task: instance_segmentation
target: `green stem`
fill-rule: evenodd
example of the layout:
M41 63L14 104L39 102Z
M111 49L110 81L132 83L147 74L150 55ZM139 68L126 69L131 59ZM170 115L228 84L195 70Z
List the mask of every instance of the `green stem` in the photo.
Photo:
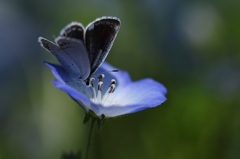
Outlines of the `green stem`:
M95 122L96 119L92 118L91 120L89 133L87 142L87 146L85 159L88 159L89 155L90 148L92 140L93 131Z

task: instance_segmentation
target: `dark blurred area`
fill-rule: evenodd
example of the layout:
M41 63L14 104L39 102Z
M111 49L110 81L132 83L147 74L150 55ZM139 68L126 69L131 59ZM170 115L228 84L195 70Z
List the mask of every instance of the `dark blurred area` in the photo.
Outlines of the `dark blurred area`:
M167 101L158 107L133 114L108 120L102 130L96 133L91 151L91 158L102 159L193 159L240 159L240 16L240 1L236 0L202 1L155 0L129 1L125 0L119 1L91 0L87 1L73 0L64 1L30 0L14 0L4 1L0 0L0 72L1 76L0 103L0 159L60 159L63 152L79 152L80 148L84 153L88 129L88 125L83 125L84 111L64 93L54 88L52 84L53 76L48 68L44 65L42 61L57 62L52 56L41 48L36 39L41 36L53 41L59 34L60 30L72 21L82 22L85 26L90 22L101 16L116 16L121 19L122 24L118 35L107 59L109 63L118 68L129 72L133 80L137 80L148 77L152 78L164 84L168 88Z

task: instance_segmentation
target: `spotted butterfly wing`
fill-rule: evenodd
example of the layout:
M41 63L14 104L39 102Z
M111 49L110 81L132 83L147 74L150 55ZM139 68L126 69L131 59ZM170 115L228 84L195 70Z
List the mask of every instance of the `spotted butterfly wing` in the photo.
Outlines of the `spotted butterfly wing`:
M88 52L89 56L90 63L91 69L90 76L97 70L104 61L108 54L112 46L115 39L120 28L120 21L118 18L114 17L103 17L97 19L91 23L86 27L85 34L84 42Z
M82 79L84 80L88 78L91 70L90 69L89 57L88 56L87 51L85 48L84 44L79 40L71 38L67 38L59 37L55 40L60 47L68 56L72 60L68 63L68 67L70 67L70 65L76 65L79 71L79 74L75 75L78 77L76 78Z
M107 56L110 50L115 39L120 28L120 21L118 18L114 17L103 17L97 19L89 24L85 30L81 23L73 22L68 25L60 32L60 36L71 38L75 38L84 41L84 43L88 52L88 54L90 62L91 71L89 76L91 76L100 66L103 62Z
M44 38L40 37L39 36L38 42L39 40L40 45L54 56L68 73L79 79L83 79L84 80L88 78L90 74L90 64L88 56L88 54L82 41L75 39L71 38L59 37L55 39L56 44Z
M84 29L83 25L77 22L73 22L68 25L60 32L60 36L55 39L56 44L55 44L48 40L41 37L39 39L41 46L57 58L66 71L67 71L80 79L86 80L88 78L98 69L105 59L109 52L116 37L120 27L120 19L113 17L103 17L97 19L91 23Z
M65 37L77 39L82 41L83 43L84 41L84 34L85 30L84 26L80 23L76 22L71 22L73 23L68 24L66 27L61 30L60 35L60 36Z

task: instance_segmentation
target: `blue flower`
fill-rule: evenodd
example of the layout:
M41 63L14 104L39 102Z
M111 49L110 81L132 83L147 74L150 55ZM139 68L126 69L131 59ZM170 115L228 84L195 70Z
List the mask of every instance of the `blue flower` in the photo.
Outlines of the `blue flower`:
M120 70L117 72L111 71L117 69L105 62L101 66L98 70L93 76L98 78L98 80L94 80L92 77L89 82L89 86L86 85L72 77L62 66L45 62L45 63L51 70L55 78L53 82L54 86L68 94L68 95L82 106L86 113L93 112L99 119L104 118L114 117L126 114L134 113L143 110L147 108L151 108L159 105L166 100L166 96L167 91L165 87L161 84L157 82L152 79L148 78L133 82L132 81L128 73Z

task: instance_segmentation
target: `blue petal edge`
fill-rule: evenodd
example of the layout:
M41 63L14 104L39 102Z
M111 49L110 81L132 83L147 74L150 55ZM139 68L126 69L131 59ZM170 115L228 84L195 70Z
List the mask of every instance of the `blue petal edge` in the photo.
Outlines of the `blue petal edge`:
M65 83L65 80L69 80L70 78L68 74L62 67L62 66L55 64L54 64L47 62L44 61L45 65L49 67L52 72L52 73L57 80L62 82Z
M72 98L78 102L81 103L81 107L82 105L87 112L89 109L93 109L91 108L92 102L88 97L87 97L81 93L79 92L75 89L69 86L68 85L57 80L54 80L53 83L55 87L65 92Z
M122 105L140 105L148 107L153 107L158 105L162 103L166 100L166 97L167 89L161 84L152 79L148 78L147 79L143 79L132 83L128 85L122 89L118 91L118 95L116 97L117 103L121 104Z

